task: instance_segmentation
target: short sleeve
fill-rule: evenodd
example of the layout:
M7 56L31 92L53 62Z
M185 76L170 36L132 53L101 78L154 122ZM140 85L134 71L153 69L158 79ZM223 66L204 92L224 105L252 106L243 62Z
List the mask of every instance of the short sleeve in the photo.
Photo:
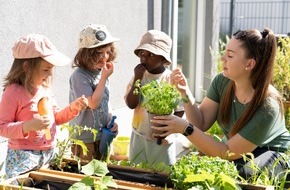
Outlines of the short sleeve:
M211 83L206 96L210 99L218 103L220 103L221 97L222 97L228 83L229 83L229 79L225 78L222 73L221 73L216 76L215 77Z

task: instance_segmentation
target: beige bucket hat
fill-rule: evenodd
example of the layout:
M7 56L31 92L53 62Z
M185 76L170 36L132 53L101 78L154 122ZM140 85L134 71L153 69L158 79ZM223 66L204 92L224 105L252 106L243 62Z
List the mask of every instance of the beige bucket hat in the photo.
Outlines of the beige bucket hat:
M171 62L170 53L172 45L172 39L165 33L161 31L157 30L149 30L148 32L144 34L141 40L139 45L134 51L134 52L138 57L138 54L140 50L146 50L156 55L160 55L164 57L168 62L167 61L167 65L170 65L172 61Z

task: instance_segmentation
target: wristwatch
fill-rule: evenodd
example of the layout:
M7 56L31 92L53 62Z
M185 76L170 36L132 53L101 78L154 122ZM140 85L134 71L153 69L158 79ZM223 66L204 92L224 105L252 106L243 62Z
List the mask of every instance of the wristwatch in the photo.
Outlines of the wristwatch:
M187 127L185 129L183 134L184 136L188 136L192 134L194 132L194 128L192 124L189 123Z

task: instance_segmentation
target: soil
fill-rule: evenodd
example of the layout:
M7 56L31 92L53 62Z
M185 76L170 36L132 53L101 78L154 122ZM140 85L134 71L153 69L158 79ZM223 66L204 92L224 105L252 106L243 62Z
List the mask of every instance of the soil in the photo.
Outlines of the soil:
M132 168L133 167L120 166L112 165L108 165L109 173L108 175L111 175L115 179L127 181L136 182L140 183L153 185L161 187L173 188L173 184L168 175L169 174L162 173L152 172L144 170Z
M153 172L146 170L138 169L127 166L108 165L108 167L109 173L106 175L114 177L112 179L127 181L145 184L148 185L162 187L173 188L173 184L168 175L169 174ZM75 160L65 159L64 158L64 162L62 165L62 171L67 172L80 174L81 173L78 168L79 168L77 163ZM60 171L60 169L56 167L49 168L58 171ZM88 163L86 163L81 163L81 165L84 165Z

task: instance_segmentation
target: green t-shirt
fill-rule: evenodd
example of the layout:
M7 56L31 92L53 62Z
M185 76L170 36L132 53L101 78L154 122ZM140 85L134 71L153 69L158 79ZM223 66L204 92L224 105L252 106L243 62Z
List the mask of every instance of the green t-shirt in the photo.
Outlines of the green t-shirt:
M257 111L253 116L251 120L239 131L239 134L246 139L260 147L265 147L274 150L286 151L290 145L290 135L288 131L285 126L285 119L281 116L278 102L272 98L268 97L263 105L259 107ZM217 122L223 131L226 137L227 137L233 125L242 114L246 107L251 105L250 103L246 104L242 104L236 99L238 98L233 97L232 104L230 112L230 120L228 124L222 124L220 117L222 111L220 106L218 112ZM226 91L227 85L230 81L228 78L224 77L222 73L219 73L214 79L211 84L207 93L207 97L216 102L220 103L225 91Z

